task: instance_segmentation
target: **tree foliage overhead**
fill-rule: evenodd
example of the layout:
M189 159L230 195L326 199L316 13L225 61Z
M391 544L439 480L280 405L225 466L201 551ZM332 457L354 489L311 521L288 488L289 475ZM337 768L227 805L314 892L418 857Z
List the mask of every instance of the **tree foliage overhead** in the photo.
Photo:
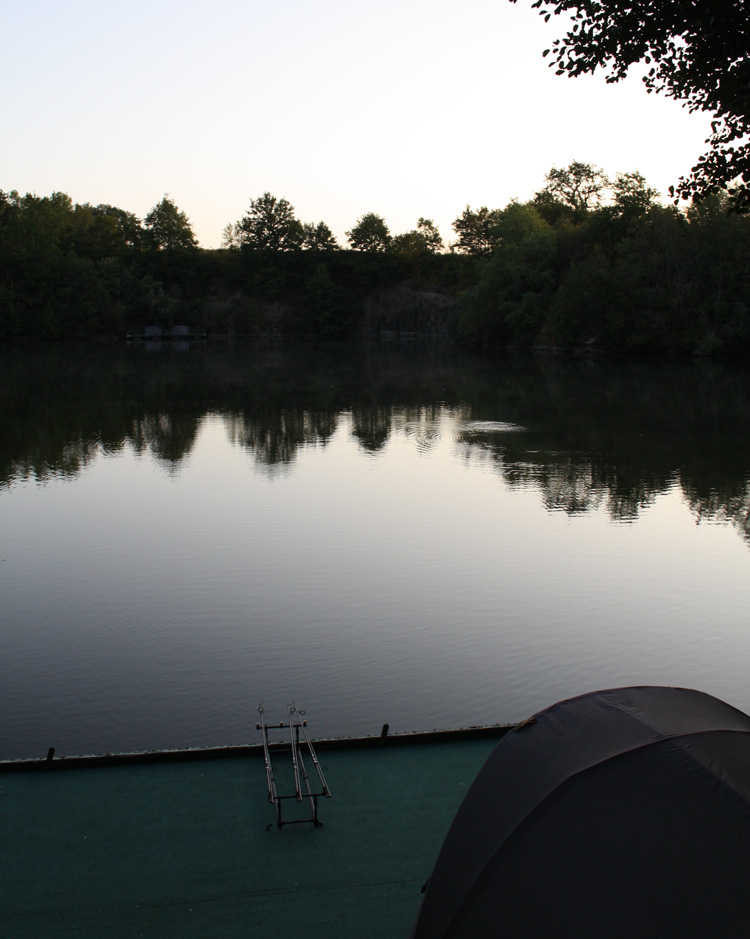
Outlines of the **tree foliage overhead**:
M712 192L730 189L736 210L750 211L750 11L746 0L537 0L532 4L547 21L553 15L567 14L573 23L564 37L556 39L544 55L551 53L558 73L573 77L603 69L609 83L624 79L631 65L644 62L650 68L643 79L648 91L660 92L683 103L690 111L705 111L715 115L706 153L698 160L689 177L680 180L675 193L683 199L701 198Z

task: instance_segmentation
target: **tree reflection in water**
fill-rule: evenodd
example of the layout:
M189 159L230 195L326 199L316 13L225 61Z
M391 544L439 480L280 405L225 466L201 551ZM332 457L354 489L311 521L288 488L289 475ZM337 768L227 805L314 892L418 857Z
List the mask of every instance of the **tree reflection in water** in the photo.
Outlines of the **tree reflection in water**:
M346 415L354 439L368 452L378 454L395 434L405 433L420 447L430 447L430 435L447 413L456 429L456 445L465 459L488 459L508 485L536 490L549 510L579 515L604 506L614 521L632 521L661 494L679 485L697 521L730 523L750 543L750 378L739 364L716 361L651 361L477 354L448 347L287 346L283 348L240 343L146 353L141 348L80 346L8 347L0 352L3 380L0 397L5 426L0 441L0 487L53 477L75 477L100 456L131 450L149 454L176 475L193 449L206 416L221 416L232 444L250 452L257 464L267 467L289 466L305 445L326 446Z

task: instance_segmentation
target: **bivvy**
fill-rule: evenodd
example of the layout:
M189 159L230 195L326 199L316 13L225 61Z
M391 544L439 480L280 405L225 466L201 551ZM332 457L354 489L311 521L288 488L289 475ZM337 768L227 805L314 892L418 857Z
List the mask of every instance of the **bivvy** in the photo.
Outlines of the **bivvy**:
M471 786L449 830L428 883L411 939L483 939L487 937L692 937L735 937L750 935L750 716L709 695L683 688L637 687L600 691L563 701L525 721L500 741Z

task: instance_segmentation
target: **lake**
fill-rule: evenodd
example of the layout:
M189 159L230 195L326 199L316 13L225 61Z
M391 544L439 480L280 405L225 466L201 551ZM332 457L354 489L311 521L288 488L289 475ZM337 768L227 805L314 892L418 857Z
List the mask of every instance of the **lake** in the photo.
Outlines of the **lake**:
M0 758L95 752L256 742L257 706L263 701L269 721L282 719L291 700L306 710L313 736L403 731L516 721L565 697L615 685L660 684L696 687L750 711L750 379L744 363L495 354L431 346L281 346L241 342L203 345L85 345L1 348L0 525Z

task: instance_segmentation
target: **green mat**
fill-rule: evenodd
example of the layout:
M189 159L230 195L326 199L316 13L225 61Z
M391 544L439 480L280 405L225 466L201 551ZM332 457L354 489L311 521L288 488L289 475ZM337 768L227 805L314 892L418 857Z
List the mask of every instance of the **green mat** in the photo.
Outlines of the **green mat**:
M319 800L321 829L310 824L275 827L273 810L267 799L264 765L256 756L219 760L3 774L0 778L0 818L4 872L0 882L0 935L1 939L180 937L210 939L227 937L343 937L360 939L407 936L421 900L420 888L429 875L451 821L466 791L497 741L485 739L356 750L333 750L318 754L334 798Z

